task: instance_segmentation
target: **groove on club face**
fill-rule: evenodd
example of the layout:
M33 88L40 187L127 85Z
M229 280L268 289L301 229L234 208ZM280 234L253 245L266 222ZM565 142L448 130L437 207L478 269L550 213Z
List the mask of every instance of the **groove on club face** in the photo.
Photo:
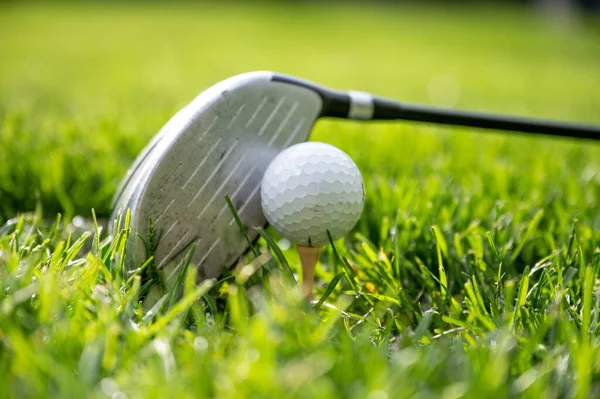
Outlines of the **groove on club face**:
M163 232L165 233L163 234L161 234L161 239L166 239L169 235L175 228L179 222L178 220L175 220L167 229L166 231L162 230L160 231Z
M231 144L231 146L220 155L221 160L219 162L213 170L213 171L204 181L202 185L197 191L187 205L188 208L194 206L196 201L201 195L209 184L213 183L215 175L220 172L225 162L232 160L230 157L233 152L238 144L238 142L236 141ZM196 182L197 184L192 186L193 187L198 187L196 185L202 182Z
M274 134L271 139L268 143L268 146L271 146L279 136L282 131L286 126L287 128L287 123L296 110L298 106L298 102L295 102L292 106Z
M160 214L155 221L155 223L160 224L162 219L167 211L172 207L175 202L175 199L173 198L166 207Z
M283 97L277 103L267 118L265 122L261 128L258 133L258 136L262 136L267 128L270 127L270 124L274 117L277 113L280 108L284 103L286 99L287 98Z
M206 156L198 165L190 175L188 178L185 182L182 188L185 189L196 176L200 170L204 167L204 164L210 159ZM215 142L211 148L208 151L209 154L214 152L216 150L220 143L221 139L217 138ZM205 136L209 131L208 129L203 136Z
M240 84L239 79L231 85L221 84L219 90L209 89L188 106L188 122L167 133L144 160L132 182L133 188L126 188L130 198L124 198L118 202L132 208L132 228L145 235L149 217L162 235L155 253L156 261L160 268L179 264L192 242L198 245L191 263L198 267L200 278L218 277L224 267L231 266L248 247L237 225L229 223L232 217L224 198L225 194L229 195L251 239L256 238L255 226L264 226L266 222L260 207L259 189L264 171L272 159L284 148L307 139L313 124L321 111L321 98L314 92L305 88L278 82L270 82L270 76L265 77L253 75ZM144 260L145 254L143 245L134 242L132 250L136 264Z
M247 200L242 205L239 210L239 214L244 214L248 206L253 204L253 202L257 202L257 200L260 206L260 199L256 196L259 192L260 188L260 181L258 185L257 183L254 188L250 194L249 195ZM229 223L230 227L234 224L235 220L236 219L232 218Z
M161 262L158 265L158 269L163 268L181 246L181 245L189 234L189 231L186 231L178 240L173 246L170 252L163 257Z
M241 174L240 167L242 163L246 158L249 152L246 152L239 160L233 168L231 172L223 181L219 187L204 207L201 212L196 218L200 220L207 210L211 209L211 207L216 200L224 197L224 189L229 182L233 177Z
M198 142L200 143L204 138L212 129L216 122L217 122L219 115L215 115L212 121L207 128L206 128L204 133L199 137Z
M240 183L238 187L230 197L234 202L238 200L238 194L240 191L245 185L248 180L252 175L256 169L256 165L255 164L245 176L244 178ZM214 222L208 227L213 227L214 223L218 221L220 219L224 212L225 212L229 209L226 203L221 209Z
M239 116L246 105L247 104L242 104L238 109L233 117L227 126L227 129L231 128Z
M262 109L264 106L267 100L267 97L264 97L259 104L257 108L250 118L247 122L245 126L245 127L249 127L251 125L258 114Z

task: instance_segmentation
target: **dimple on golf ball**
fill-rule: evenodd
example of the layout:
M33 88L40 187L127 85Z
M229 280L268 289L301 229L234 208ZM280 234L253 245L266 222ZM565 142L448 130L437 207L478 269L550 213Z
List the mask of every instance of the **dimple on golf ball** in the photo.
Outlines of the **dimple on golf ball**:
M343 237L354 227L362 212L364 205L365 195L363 179L357 166L347 154L332 145L315 142L307 142L292 146L281 152L269 165L264 175L261 187L261 205L268 222L285 238L296 244L318 246L328 244L327 229L334 240Z

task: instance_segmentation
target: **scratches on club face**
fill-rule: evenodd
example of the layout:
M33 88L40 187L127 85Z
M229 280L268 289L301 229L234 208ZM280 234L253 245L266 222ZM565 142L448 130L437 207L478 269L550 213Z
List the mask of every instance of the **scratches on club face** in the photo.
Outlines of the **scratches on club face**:
M163 145L165 153L154 156L159 164L155 167L140 201L141 214L135 219L138 225L150 216L157 217L155 226L167 232L161 239L155 253L157 261L161 267L172 261L179 266L191 241L198 244L191 263L199 269L199 276L209 278L218 276L224 266L232 265L247 249L248 243L243 238L223 197L228 193L252 240L257 236L252 226L263 226L265 222L260 205L260 185L264 171L270 162L283 148L307 138L310 129L320 110L320 97L304 89L276 84L260 90L245 88L241 96L230 90L227 96L216 96L213 103L207 105L199 101L190 122L169 138L170 146ZM172 173L164 170L177 165L183 165Z
M165 187L170 183L171 178L173 178L180 168L181 170L182 165L181 163L177 165L172 171L164 180L160 187L160 192L164 191Z

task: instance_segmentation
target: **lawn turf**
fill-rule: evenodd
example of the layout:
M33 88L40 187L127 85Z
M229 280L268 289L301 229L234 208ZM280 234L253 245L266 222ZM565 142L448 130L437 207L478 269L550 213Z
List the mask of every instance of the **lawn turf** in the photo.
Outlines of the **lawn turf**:
M402 123L318 122L311 139L333 143L353 157L363 172L367 191L366 210L353 233L324 252L317 274L317 299L325 294L328 301L317 309L307 308L289 285L285 263L276 256L250 279L245 268L211 287L193 287L193 268L181 280L183 299L167 294L154 310L138 302L149 286L147 270L124 275L121 262L126 229L112 241L105 234L95 235L91 208L104 226L116 186L135 156L162 124L201 90L232 74L267 68L304 77L335 87L368 90L402 100L600 123L600 24L589 19L579 23L548 19L517 9L330 6L250 6L72 5L57 6L0 4L0 219L4 224L0 231L0 383L3 395L73 397L92 391L96 397L218 396L223 397L489 397L525 395L529 397L600 396L597 277L600 272L600 146L594 143L529 137ZM297 257L290 249L283 252L293 271L299 271ZM66 215L55 224L57 212Z

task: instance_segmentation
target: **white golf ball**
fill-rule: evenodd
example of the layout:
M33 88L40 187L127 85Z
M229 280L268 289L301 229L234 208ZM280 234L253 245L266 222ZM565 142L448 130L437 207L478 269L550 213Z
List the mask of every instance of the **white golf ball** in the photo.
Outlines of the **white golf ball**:
M328 244L327 229L334 240L343 237L354 227L362 212L364 205L365 195L363 179L357 166L347 154L332 145L315 142L306 142L289 147L278 155L269 165L262 180L261 193L261 205L268 222L285 238L296 244L317 246Z

